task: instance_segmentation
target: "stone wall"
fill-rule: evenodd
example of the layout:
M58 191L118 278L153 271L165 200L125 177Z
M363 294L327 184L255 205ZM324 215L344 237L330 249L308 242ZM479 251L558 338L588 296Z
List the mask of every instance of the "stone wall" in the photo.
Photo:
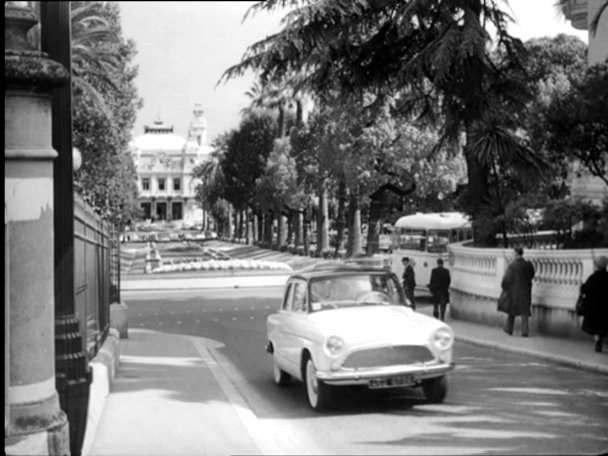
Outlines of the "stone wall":
M529 250L524 251L524 256L533 263L536 272L532 290L532 316L530 324L532 330L543 334L566 337L588 338L580 329L580 320L573 311L578 295L580 286L593 271L593 259L601 255L608 256L608 249L580 250ZM452 273L451 300L451 318L477 322L493 326L503 326L505 314L497 312L497 299L500 293L500 284L505 271L513 257L512 249L487 249L468 247L462 244L452 244L450 248L450 266Z

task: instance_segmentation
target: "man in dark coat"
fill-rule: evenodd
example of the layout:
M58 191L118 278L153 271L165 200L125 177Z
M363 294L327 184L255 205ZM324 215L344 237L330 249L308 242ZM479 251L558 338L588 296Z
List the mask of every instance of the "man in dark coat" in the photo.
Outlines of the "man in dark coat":
M531 313L531 295L532 283L535 273L532 263L523 258L523 248L517 246L514 250L515 258L508 267L503 277L501 284L502 292L498 302L498 310L507 313L507 317L504 330L507 334L512 335L516 316L521 316L521 329L523 337L528 337L529 333L528 320Z
M450 272L442 265L444 264L443 259L439 258L437 260L437 267L432 269L429 287L431 293L433 297L433 315L435 318L439 318L444 322L446 308L449 301L449 289L451 281Z
M402 263L404 267L404 271L402 277L403 281L403 285L405 292L406 297L410 302L413 309L415 310L414 290L416 285L415 276L415 272L408 257L402 257Z
M596 352L602 352L603 339L607 337L608 333L608 257L602 256L594 260L594 271L581 286L581 292L584 296L582 307L580 314L584 316L582 327L582 331L594 336L596 342L595 347Z

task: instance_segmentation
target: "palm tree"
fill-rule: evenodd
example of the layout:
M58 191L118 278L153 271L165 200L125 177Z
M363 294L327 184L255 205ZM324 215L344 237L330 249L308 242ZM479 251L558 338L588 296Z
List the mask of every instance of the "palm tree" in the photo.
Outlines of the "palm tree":
M255 81L250 89L245 93L251 100L250 105L240 111L245 114L257 109L263 109L278 110L278 128L277 137L282 138L287 134L286 123L286 110L294 104L294 99L289 94L288 88L277 83L263 83L259 81Z
M202 208L209 213L213 213L214 208L218 202L223 201L224 191L224 178L221 163L229 134L225 133L214 140L213 147L214 148L208 159L195 167L192 171L192 175L201 181L197 186L195 191L197 200ZM202 229L208 229L205 225Z

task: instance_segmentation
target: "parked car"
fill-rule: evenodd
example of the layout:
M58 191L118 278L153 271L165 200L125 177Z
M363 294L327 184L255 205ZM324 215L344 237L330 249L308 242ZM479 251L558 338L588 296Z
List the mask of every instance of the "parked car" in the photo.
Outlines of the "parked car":
M364 385L371 389L406 387L422 387L427 401L434 403L441 403L447 395L447 373L453 369L452 352L454 337L450 327L439 320L414 311L407 300L397 277L391 271L351 264L337 263L316 266L299 272L291 276L286 283L284 297L279 311L267 316L267 350L273 357L274 381L281 386L287 385L292 378L304 382L308 402L313 409L322 410L331 405L331 395L335 387L350 385Z

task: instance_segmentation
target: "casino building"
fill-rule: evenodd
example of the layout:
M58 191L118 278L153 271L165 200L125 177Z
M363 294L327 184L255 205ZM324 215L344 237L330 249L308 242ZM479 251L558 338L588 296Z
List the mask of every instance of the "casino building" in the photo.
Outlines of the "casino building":
M208 158L212 148L207 144L207 125L201 104L196 104L193 111L193 116L187 132L187 139L175 134L173 125L167 125L158 117L152 124L144 126L144 134L132 140L131 147L138 178L139 202L145 220L156 221L180 221L191 224L201 223L203 215L202 210L195 202L195 189L199 181L192 176L193 169Z

